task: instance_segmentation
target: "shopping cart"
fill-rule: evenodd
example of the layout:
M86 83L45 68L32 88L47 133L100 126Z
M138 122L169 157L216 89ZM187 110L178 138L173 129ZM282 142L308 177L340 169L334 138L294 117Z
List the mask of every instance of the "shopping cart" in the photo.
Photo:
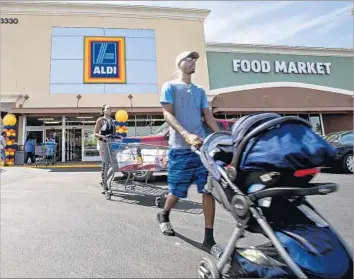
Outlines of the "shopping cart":
M143 171L163 171L167 169L168 148L166 146L162 146L150 144L145 144L127 139L108 138L106 141L107 152L104 153L106 165L105 163L103 187L105 190L105 197L108 201L116 193L122 192L155 197L155 205L159 207L163 206L165 200L169 192L165 187L148 184L147 181L143 182L139 182L135 180L135 173ZM127 174L127 177L120 183L114 182L115 174L119 172Z
M45 142L40 145L35 146L35 155L36 159L35 166L38 167L38 165L45 165L46 167L49 165L54 165L54 164L56 160L56 148L57 144L53 142Z

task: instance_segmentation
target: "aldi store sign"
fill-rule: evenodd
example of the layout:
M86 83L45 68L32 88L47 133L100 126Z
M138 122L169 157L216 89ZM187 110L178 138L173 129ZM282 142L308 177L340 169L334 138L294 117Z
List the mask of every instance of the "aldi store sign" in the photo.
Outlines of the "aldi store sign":
M271 62L264 60L233 60L233 71L247 73L251 72L256 73L267 73L274 72L272 73L293 74L318 75L331 75L331 63L321 62L299 62L277 61Z

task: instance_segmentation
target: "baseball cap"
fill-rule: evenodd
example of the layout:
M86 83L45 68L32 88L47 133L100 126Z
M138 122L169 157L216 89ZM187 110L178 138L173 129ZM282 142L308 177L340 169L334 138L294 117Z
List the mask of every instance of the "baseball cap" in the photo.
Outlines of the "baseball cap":
M175 64L176 62L176 67L178 68L181 61L186 58L189 57L193 57L197 59L199 59L200 56L198 52L194 51L185 51L181 53L176 57L176 59Z

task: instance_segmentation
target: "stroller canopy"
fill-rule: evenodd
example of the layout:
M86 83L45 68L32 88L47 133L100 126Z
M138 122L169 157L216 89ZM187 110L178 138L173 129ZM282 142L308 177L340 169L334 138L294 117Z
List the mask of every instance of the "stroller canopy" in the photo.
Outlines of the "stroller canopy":
M220 179L220 175L217 169L217 164L213 159L214 153L221 150L225 152L233 152L233 157L232 164L237 170L252 171L269 171L296 170L323 166L332 159L335 154L335 149L324 139L313 131L311 125L306 121L298 117L290 116L282 117L278 114L272 113L260 113L246 116L238 120L234 125L232 129L232 133L222 132L211 134L205 140L202 149L202 154L201 159L215 179Z
M290 116L282 117L279 115L271 113L263 113L243 117L234 126L232 130L232 134L234 149L234 158L233 162L236 167L242 170L256 171L279 170L295 170L318 167L325 165L332 159L335 154L335 148L330 145L326 140L314 132L310 124L306 121L298 117Z

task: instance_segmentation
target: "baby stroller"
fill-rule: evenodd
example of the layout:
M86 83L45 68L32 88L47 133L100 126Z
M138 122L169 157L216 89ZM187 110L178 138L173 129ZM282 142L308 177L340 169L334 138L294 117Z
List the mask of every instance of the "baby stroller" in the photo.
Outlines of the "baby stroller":
M319 168L331 162L336 150L313 131L309 123L301 118L290 116L283 117L274 113L262 113L243 117L234 124L231 133L225 131L211 134L204 141L203 146L199 149L192 148L198 154L209 173L208 183L204 188L236 219L236 227L221 257L216 264L210 258L203 258L198 267L199 278L353 278L353 266L352 253L338 234L305 198L310 195L325 195L337 190L337 185L333 183L311 183ZM262 234L270 241L259 246L239 247L235 244L243 237L245 232Z

